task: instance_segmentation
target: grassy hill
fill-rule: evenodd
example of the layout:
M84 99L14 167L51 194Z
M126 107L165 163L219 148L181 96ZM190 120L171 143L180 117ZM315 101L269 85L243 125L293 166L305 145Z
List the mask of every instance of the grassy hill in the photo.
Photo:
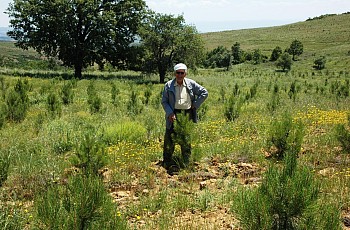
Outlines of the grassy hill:
M349 63L350 43L350 14L345 13L340 15L326 15L305 21L281 26L261 28L226 31L206 33L202 34L206 49L211 50L220 45L222 45L230 49L234 43L239 42L243 51L251 51L255 49L260 49L263 53L269 57L272 51L276 46L280 46L283 50L290 46L291 42L296 39L302 42L304 48L304 52L300 59L301 61L294 66L310 67L315 59L320 56L325 56L327 59L327 67L331 70L340 70L349 71L350 61Z
M220 45L223 45L229 48L236 42L241 43L241 48L249 50L260 48L263 51L270 51L277 46L286 47L295 39L302 41L305 46L308 47L308 50L313 52L326 49L330 47L338 47L346 50L350 50L350 14L343 14L339 15L331 15L323 17L319 19L308 20L304 22L300 22L281 26L252 29L247 29L227 31L206 33L201 34L205 43L205 47L210 50Z
M346 13L338 15L325 15L301 22L280 26L262 28L237 30L205 33L201 34L207 50L212 50L221 44L230 49L234 43L238 42L243 50L247 51L251 51L255 49L260 49L262 53L269 57L272 51L277 45L283 49L288 48L292 41L296 39L302 42L304 46L304 53L299 59L304 62L297 63L297 65L308 66L312 66L314 59L320 56L326 56L327 60L327 67L331 69L342 69L346 71L350 70L349 54L350 52L350 13ZM40 56L32 49L25 51L15 47L12 42L0 41L0 49L2 52L0 55L0 62L6 62L9 67L16 67L25 66L29 64L36 66L40 60ZM8 63L13 63L9 66Z

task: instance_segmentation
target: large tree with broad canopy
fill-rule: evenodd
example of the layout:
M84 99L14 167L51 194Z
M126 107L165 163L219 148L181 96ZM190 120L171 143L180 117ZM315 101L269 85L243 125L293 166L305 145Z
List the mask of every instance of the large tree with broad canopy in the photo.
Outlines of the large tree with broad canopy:
M150 11L140 30L141 44L145 49L145 66L147 67L147 71L152 72L158 72L160 79L160 83L164 83L165 77L168 70L172 68L175 63L182 62L190 67L194 68L201 60L204 56L204 49L203 42L195 27L194 26L186 25L183 15L177 16L157 13Z
M144 15L144 10L146 6L144 0L14 0L7 9L7 13L10 17L10 25L12 29L8 33L9 36L16 40L16 45L21 48L25 49L32 48L38 52L51 57L56 57L62 61L65 66L74 67L76 78L82 78L82 69L97 62L102 67L106 61L110 62L113 66L123 67L131 48L130 44L135 41L138 28Z

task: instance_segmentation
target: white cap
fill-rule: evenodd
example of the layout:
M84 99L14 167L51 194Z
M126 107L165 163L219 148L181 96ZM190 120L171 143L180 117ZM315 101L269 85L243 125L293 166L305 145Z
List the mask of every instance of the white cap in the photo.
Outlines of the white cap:
M177 64L174 66L174 71L181 70L185 70L187 73L187 66L185 64L181 63Z

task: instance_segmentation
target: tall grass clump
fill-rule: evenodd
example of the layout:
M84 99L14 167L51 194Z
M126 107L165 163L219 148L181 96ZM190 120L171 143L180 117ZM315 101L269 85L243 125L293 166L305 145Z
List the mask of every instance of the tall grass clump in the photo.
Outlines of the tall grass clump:
M267 144L270 149L270 153L272 157L274 157L278 159L282 159L286 154L294 154L294 155L299 153L301 149L301 145L304 137L304 125L299 121L294 121L289 113L285 113L281 120L276 120L272 122L269 133L269 136L267 140Z
M248 188L239 190L232 206L232 210L237 214L241 224L244 229L271 229L275 230L310 229L340 229L339 216L339 212L331 206L323 206L317 203L320 191L320 184L315 178L307 167L297 165L297 154L288 154L283 161L283 165L273 164L267 170L262 184L257 188ZM319 213L319 209L324 210ZM324 221L315 221L321 219Z
M35 201L35 209L38 220L38 227L44 229L78 229L82 230L87 229L127 229L126 221L117 216L116 207L113 203L101 180L99 178L92 176L79 175L68 178L68 183L64 185L54 184L49 187L46 192L38 196Z
M124 121L126 122L118 123L113 123L109 124L103 129L103 133L102 137L103 141L109 145L118 143L118 142L122 141L136 143L140 143L144 140L147 135L148 128L143 126L142 123L140 123L133 121ZM154 126L155 124L154 120L150 119L145 119L145 122L150 123L152 123L148 125L150 125Z

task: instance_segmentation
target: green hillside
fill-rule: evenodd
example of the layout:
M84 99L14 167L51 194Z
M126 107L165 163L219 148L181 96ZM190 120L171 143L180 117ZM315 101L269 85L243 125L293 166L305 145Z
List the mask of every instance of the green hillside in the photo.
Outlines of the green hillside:
M327 57L327 66L328 70L335 70L350 71L350 14L346 13L339 15L326 15L305 21L281 26L261 28L226 31L201 34L207 50L211 50L220 45L222 45L230 49L234 43L238 42L243 50L247 51L251 51L255 49L260 49L266 56L270 57L272 51L276 46L280 46L283 50L290 46L291 42L296 39L302 42L304 48L304 52L300 58L300 61L294 65L298 68L308 68L313 65L313 61L318 57L323 56Z
M205 43L206 48L210 50L220 45L223 45L229 48L236 42L241 43L241 48L249 50L259 48L264 51L271 51L275 46L286 47L295 39L302 41L309 51L327 50L331 47L337 47L343 50L350 50L350 14L343 14L339 15L332 15L302 22L295 23L282 26L271 27L252 29L247 29L207 33L201 34Z
M201 34L205 44L205 46L208 51L213 49L220 45L223 45L230 49L234 43L238 42L243 50L247 51L251 51L255 49L260 49L262 53L269 57L272 51L277 45L283 49L288 48L292 41L296 39L302 42L304 46L304 53L300 58L301 62L296 65L311 66L314 59L320 56L326 56L327 60L327 66L330 70L334 69L350 71L350 66L349 58L350 56L350 14L346 13L338 15L326 15L302 22L295 23L282 26L269 27L263 28L247 29L206 33ZM41 59L39 55L32 49L25 51L14 46L12 42L0 41L0 48L1 52L0 57L0 64L3 63L8 67L12 67L29 66L37 66Z
M14 45L14 42L10 41L0 41L0 51L1 49L0 58L0 66L5 66L11 68L30 68L30 66L35 67L36 67L36 63L42 61L39 54L35 51L32 49L24 50L19 48Z

